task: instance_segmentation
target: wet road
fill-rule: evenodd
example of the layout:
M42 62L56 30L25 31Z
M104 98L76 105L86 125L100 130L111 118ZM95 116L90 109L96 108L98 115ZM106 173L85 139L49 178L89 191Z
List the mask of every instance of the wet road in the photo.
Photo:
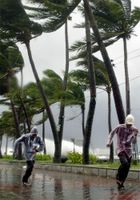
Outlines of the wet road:
M0 200L140 200L140 182L132 181L126 181L125 187L125 191L118 192L114 179L108 179L99 177L89 176L78 175L74 174L54 172L48 172L44 170L34 170L31 179L32 185L27 187L22 186L21 181L22 174L24 173L24 169L20 166L12 165L0 165Z

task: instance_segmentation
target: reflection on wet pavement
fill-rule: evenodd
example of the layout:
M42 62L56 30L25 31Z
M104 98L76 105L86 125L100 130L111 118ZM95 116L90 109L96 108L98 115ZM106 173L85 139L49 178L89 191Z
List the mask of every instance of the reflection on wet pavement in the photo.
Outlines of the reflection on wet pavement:
M52 172L44 170L34 170L31 178L32 186L25 187L21 184L21 180L24 170L22 166L10 165L0 165L0 200L140 200L140 183L135 181L126 181L126 191L118 192L114 179L108 179L99 177L80 175L65 173L56 172Z

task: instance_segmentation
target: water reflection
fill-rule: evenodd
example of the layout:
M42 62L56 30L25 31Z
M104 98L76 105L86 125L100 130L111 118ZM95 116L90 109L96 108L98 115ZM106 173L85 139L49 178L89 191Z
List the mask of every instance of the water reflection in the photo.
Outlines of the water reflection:
M59 200L98 200L96 199L103 200L136 200L140 199L140 183L129 182L126 186L126 190L122 192L118 192L115 181L114 179L109 179L91 176L85 176L73 174L68 174L57 172L49 172L45 170L34 170L31 178L32 186L30 187L23 187L21 183L22 174L24 173L22 166L12 166L0 165L0 200Z
M118 193L117 200L139 200L140 198L140 192L136 191L131 191L133 190L129 191L123 191Z
M114 190L116 189L111 187L110 190L110 199L108 200L114 200L116 195L119 194L117 193L119 192Z
M54 181L54 200L63 200L63 192L62 179L60 178L55 178Z
M83 200L91 200L90 193L90 185L89 181L85 180L83 182Z

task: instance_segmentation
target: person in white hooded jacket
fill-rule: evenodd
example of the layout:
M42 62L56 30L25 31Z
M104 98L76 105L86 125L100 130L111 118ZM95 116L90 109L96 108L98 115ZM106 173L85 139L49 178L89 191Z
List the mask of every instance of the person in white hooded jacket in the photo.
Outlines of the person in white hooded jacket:
M117 139L117 154L119 158L120 162L120 167L119 165L118 171L116 177L116 182L118 186L119 191L120 190L124 189L124 183L128 175L131 164L132 156L132 144L137 142L136 141L138 133L138 129L134 126L134 119L133 115L130 114L126 116L125 122L124 124L120 124L115 128L111 131L108 137L107 147L110 147L111 144L114 136L116 133Z
M24 134L15 141L14 146L14 156L16 157L17 152L17 148L19 144L20 143L24 143L24 155L26 160L27 166L25 173L22 178L22 182L24 186L27 186L31 184L27 182L32 173L35 161L35 157L36 153L42 151L44 147L43 141L41 139L38 135L38 132L37 127L33 127L30 132L31 133Z

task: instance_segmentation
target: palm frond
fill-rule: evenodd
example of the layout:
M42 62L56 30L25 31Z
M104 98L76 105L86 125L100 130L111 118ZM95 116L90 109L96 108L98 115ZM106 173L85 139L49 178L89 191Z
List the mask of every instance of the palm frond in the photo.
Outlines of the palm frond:
M39 0L35 0L30 2L36 3L35 2L39 4L37 5L39 9L38 10L34 8L33 9L30 7L25 8L31 11L33 11L31 15L30 13L30 16L35 18L36 19L44 19L42 22L42 27L44 32L52 32L56 30L62 26L64 24L71 13L77 6L80 2L80 0L63 1L47 0L37 1ZM41 8L43 10L40 12Z

